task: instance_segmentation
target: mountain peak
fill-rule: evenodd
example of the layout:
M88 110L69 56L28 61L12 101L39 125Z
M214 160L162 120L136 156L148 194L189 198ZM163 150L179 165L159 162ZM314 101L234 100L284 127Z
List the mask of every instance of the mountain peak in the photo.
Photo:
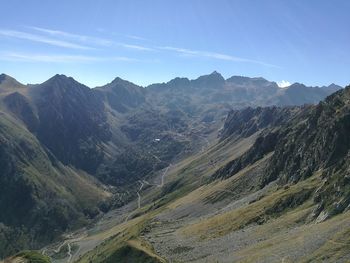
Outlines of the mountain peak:
M342 87L334 83L331 83L330 85L326 87L327 89L331 90L336 91L340 89L342 89Z
M80 90L90 90L90 88L72 78L62 74L57 74L52 77L43 83L36 86L39 87L39 90L46 90L55 94L59 94L61 92L65 92L69 90L72 91L77 92Z
M238 76L233 76L229 78L225 81L236 84L241 85L249 83L262 84L269 84L273 83L269 81L264 78L260 77L254 77Z
M57 74L55 75L48 80L65 80L72 79L71 77L67 77L66 75L62 74Z
M132 83L119 77L117 77L110 83L115 84L123 84Z
M114 82L127 81L119 77L115 77L112 81L112 83Z
M209 77L210 77L218 79L225 81L225 80L222 75L218 72L216 71L214 71L210 74L206 76Z
M56 74L45 82L43 83L50 84L65 85L69 84L70 85L75 85L77 84L84 85L80 83L73 78L71 77L69 77L63 74Z
M4 80L8 78L9 78L11 77L3 73L1 74L0 75L0 83Z
M188 78L185 78L177 77L173 79L168 82L167 84L169 84L173 86L187 86L190 82Z
M201 76L196 79L192 81L195 85L204 86L214 86L214 87L223 85L225 81L225 80L221 74L215 71L210 74Z
M288 87L287 88L287 89L300 88L305 88L307 87L303 84L298 82L296 82L292 84Z
M1 75L0 73L0 83L1 83L6 80L9 80L7 81L12 80L10 81L16 80L14 78L6 74L2 73Z
M0 85L5 86L8 88L17 88L24 87L24 85L19 82L14 78L6 74L2 73L1 75L0 73Z
M240 82L250 80L250 78L245 76L241 76L235 75L237 76L232 76L226 80L229 82Z
M122 88L135 89L142 88L142 87L137 85L132 82L126 80L119 77L117 77L114 79L109 83L103 86L97 88L111 88L113 89L118 88Z
M208 75L217 75L221 76L221 74L215 70L210 74Z

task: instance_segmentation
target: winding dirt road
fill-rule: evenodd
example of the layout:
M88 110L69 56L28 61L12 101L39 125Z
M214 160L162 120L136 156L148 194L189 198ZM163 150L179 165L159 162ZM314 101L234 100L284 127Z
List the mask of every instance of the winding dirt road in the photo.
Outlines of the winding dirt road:
M73 236L68 236L68 238L61 243L56 249L51 249L55 254L59 253L64 246L67 245L68 250L67 251L67 255L68 257L66 262L69 263L70 263L73 257L79 250L73 255L72 252L72 248L71 244L80 240L87 236L86 231L84 231L80 236L73 238L71 237ZM45 255L51 258L52 259L48 254L47 251L51 250L48 248L44 248L41 253L43 254L41 255Z
M139 190L137 191L138 199L138 209L142 208L141 207L141 197L140 192L142 189L144 185L143 181L139 181L141 180L137 181L141 184Z
M152 184L145 180L139 180L136 182L140 183L140 186L138 191L137 192L138 199L137 202L138 206L137 209L140 209L141 207L141 205L142 197L140 193L145 184L152 186L159 187L163 187L164 185L165 176L166 176L169 169L172 165L171 163L167 163L169 164L165 169L163 173L162 172L161 180L160 184ZM128 213L124 221L125 222L127 222L134 211L130 211L132 212Z

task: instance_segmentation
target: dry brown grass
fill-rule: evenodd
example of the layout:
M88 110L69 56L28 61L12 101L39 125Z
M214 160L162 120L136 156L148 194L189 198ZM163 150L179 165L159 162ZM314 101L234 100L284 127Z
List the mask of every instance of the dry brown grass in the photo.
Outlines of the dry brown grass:
M316 224L312 223L308 224L304 224L297 227L290 225L292 218L297 219L297 213L291 213L287 214L282 218L277 220L271 224L267 224L261 227L270 232L274 227L279 227L281 231L276 231L276 233L271 233L263 236L265 240L247 247L236 254L237 257L241 259L236 261L239 262L293 262L348 262L340 259L345 256L349 256L350 252L349 248L349 238L350 212L335 217L330 220ZM261 233L257 233L256 238L262 238ZM285 231L292 227L295 227L293 231ZM321 245L313 245L319 241L320 238Z
M151 257L155 258L159 260L159 262L165 263L166 261L155 253L153 247L148 243L144 240L140 238L136 238L138 239L134 239L127 241L127 245L128 244L138 250L140 250L142 251Z
M267 211L272 208L280 200L282 200L305 191L316 189L319 182L319 178L315 176L288 188L287 189L283 188L270 193L260 200L259 200L244 207L240 208L211 217L190 225L186 226L181 229L181 233L185 236L198 236L203 239L208 239L222 236L230 232L243 228L252 223L266 221Z

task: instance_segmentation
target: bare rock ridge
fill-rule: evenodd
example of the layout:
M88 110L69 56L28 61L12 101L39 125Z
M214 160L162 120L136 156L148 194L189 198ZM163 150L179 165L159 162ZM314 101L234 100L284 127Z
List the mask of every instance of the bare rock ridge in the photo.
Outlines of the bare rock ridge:
M350 204L347 169L349 162L350 141L347 135L350 128L350 86L331 95L317 105L313 106L288 108L260 108L252 109L248 108L241 111L233 111L228 115L222 134L223 139L233 136L248 136L261 129L261 133L252 147L241 157L233 161L216 173L214 178L226 178L236 173L243 168L262 158L268 153L273 152L271 160L265 168L261 182L261 188L276 180L280 185L295 184L311 176L321 170L321 176L325 182L314 196L314 201L320 208L314 216L318 216L321 211L330 216L338 214L349 208Z

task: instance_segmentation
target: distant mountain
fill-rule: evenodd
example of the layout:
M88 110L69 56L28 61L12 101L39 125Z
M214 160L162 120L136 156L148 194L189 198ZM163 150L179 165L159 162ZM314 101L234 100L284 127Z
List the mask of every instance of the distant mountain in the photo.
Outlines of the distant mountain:
M139 106L145 102L144 89L141 87L117 77L112 82L101 87L95 88L93 91L101 95L106 102L115 110L121 113L124 113L129 110L129 108L133 109Z
M215 71L210 74L201 76L196 79L191 81L191 85L195 88L202 89L200 90L207 89L217 89L222 88L225 82L225 80L221 74Z
M146 89L149 100L152 104L162 104L172 108L178 107L190 114L197 114L211 108L220 105L238 109L243 107L250 106L254 107L258 106L287 105L291 106L295 105L312 104L317 103L341 87L334 85L327 87L308 87L302 84L296 83L286 88L279 88L277 84L262 78L252 78L240 76L235 76L231 77L226 80L216 71L211 74L202 76L194 80L189 80L185 78L176 78L166 83L149 85Z
M337 91L341 89L342 89L342 87L333 83L328 86L326 86L320 87L324 89L325 89L330 92L332 93Z
M292 107L280 107L272 106L270 107L260 107L254 108L248 107L244 109L238 110L233 110L228 113L223 129L220 136L222 140L233 136L248 137L260 130L265 129L269 127L276 127L286 122L292 118L295 114L301 110L301 108L296 106Z
M261 77L255 77L253 78L241 76L233 76L225 80L229 83L234 84L239 86L239 85L247 87L248 86L252 86L259 85L261 88L265 87L272 86L276 88L278 87L276 83L275 82L271 82Z
M282 90L281 94L278 95L276 99L276 105L294 105L313 104L317 103L324 98L340 88L339 86L330 86L329 88L319 87L308 87L299 83L295 83L290 86Z

